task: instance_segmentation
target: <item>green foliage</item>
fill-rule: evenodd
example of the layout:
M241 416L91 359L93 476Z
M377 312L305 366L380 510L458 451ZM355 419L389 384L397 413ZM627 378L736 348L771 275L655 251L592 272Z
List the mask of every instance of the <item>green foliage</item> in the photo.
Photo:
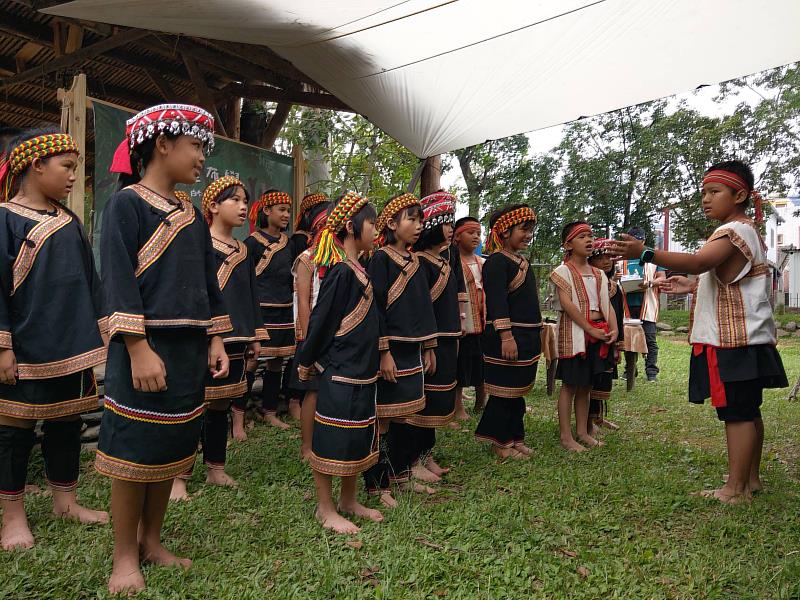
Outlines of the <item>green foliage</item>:
M163 538L166 547L194 560L192 570L144 566L148 589L136 598L165 599L436 599L696 598L787 599L800 597L800 539L798 470L800 403L786 401L788 390L766 391L765 405L764 491L748 506L722 506L689 493L721 484L726 467L723 429L710 406L690 406L685 399L689 350L685 343L661 337L660 382L646 385L642 374L632 394L618 381L609 404L609 416L622 430L604 435L606 446L575 457L559 448L555 400L544 395L544 361L525 416L528 444L536 451L532 460L499 462L473 438L475 419L459 430L441 429L437 434L436 459L454 469L433 497L401 493L399 509L384 511L384 524L360 523L363 532L348 539L325 532L314 520L314 486L308 466L298 460L298 429L283 432L260 425L249 432L250 440L229 446L229 471L241 484L235 490L204 486L204 467L199 464L189 485L192 501L169 505ZM29 551L0 552L0 598L19 600L51 598L108 598L105 585L112 566L112 526L87 527L53 518L50 497L27 495L26 504L37 546ZM86 453L78 496L88 506L108 508L110 482L93 471ZM800 344L781 342L781 353L792 382L800 369ZM36 450L31 482L44 483L40 453ZM379 503L360 494L363 501L376 508Z

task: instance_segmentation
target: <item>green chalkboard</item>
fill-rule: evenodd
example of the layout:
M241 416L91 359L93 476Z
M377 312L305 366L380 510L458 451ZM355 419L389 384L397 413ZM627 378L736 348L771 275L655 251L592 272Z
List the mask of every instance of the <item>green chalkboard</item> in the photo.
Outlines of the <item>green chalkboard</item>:
M189 193L194 203L200 207L203 189L212 181L227 174L232 174L244 183L252 201L267 189L274 188L292 193L293 183L293 158L217 136L214 150L206 159L203 172L193 186L179 186ZM102 232L101 227L103 210L108 199L117 189L117 175L108 172L115 150L124 136L125 122L133 113L122 108L91 98L94 115L95 137L95 171L93 179L94 207L93 246L97 249ZM245 224L235 232L236 237L243 239L249 234L249 224Z

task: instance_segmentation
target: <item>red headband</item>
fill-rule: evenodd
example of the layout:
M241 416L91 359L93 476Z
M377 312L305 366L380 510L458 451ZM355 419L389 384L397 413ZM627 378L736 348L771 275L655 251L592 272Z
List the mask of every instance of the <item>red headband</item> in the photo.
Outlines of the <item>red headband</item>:
M763 222L762 199L759 193L753 189L737 174L733 172L721 169L714 169L706 173L703 179L703 185L710 183L719 183L731 188L736 191L743 191L752 193L754 201L755 219L757 223Z
M463 232L475 232L482 233L482 227L480 223L472 221L467 222L463 223L456 228L454 232L454 238L457 238L458 235Z
M569 242L582 233L592 233L592 228L587 224L583 223L576 226L572 229L564 240L564 244Z

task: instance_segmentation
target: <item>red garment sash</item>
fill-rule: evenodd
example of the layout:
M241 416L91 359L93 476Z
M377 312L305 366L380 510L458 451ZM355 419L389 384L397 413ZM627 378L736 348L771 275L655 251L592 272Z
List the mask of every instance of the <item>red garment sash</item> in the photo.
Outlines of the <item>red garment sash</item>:
M714 408L722 408L727 406L727 401L725 388L720 376L717 356L716 352L717 348L710 345L697 343L692 344L694 356L700 356L705 349L708 368L711 396L711 403Z

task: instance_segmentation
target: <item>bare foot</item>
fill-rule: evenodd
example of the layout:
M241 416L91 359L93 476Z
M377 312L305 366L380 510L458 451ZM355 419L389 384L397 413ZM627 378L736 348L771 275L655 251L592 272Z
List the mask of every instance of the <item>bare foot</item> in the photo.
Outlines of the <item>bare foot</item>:
M563 448L571 452L583 452L587 450L587 448L583 446L570 437L570 438L561 438L561 444Z
M170 495L170 501L189 501L189 496L187 490L187 481L179 477L176 477L173 481L171 490Z
M702 491L692 493L691 495L711 499L715 499L724 504L735 505L746 503L750 503L752 500L752 494L747 490L741 493L732 492L724 487L719 489L701 490Z
M77 521L83 524L106 524L110 522L109 514L104 511L93 510L82 506L76 503L66 504L56 504L54 501L53 513L60 518Z
M485 408L485 402L483 401L477 401L477 399L474 405L473 410L475 413L482 412Z
M245 431L245 413L233 410L231 411L232 419L232 435L234 440L242 442L247 440L248 437Z
M434 474L440 477L450 472L452 470L448 467L442 467L430 456L427 460L425 464L425 468Z
M436 483L441 481L441 477L430 471L424 466L418 463L412 467L411 472L413 477L427 483Z
M336 533L349 535L358 533L362 530L353 523L344 517L333 511L322 511L318 505L315 515L316 520L326 529L332 530Z
M137 560L130 564L123 564L119 565L115 564L108 582L108 590L111 595L124 594L131 596L147 588Z
M463 408L460 410L456 411L455 415L455 419L459 421L467 421L470 419L470 415Z
M448 428L456 430L460 430L461 427L458 422L454 420L447 424Z
M310 447L306 447L302 445L301 444L300 451L300 457L302 462L308 462L310 459L312 452Z
M599 420L599 425L604 428L614 431L616 431L620 429L620 427L615 423L611 421L604 419Z
M226 487L237 487L238 483L222 469L214 469L210 468L207 470L206 483Z
M751 493L757 493L763 491L763 484L759 478L751 479L748 483L748 488ZM729 477L728 473L723 476L723 482L727 482Z
M399 485L401 490L406 491L422 494L431 495L436 494L437 490L429 486L415 482L405 482Z
M529 457L518 450L514 447L503 448L501 447L493 447L493 451L500 459L504 461L509 458L517 460L523 460Z
M36 495L43 493L42 492L41 488L37 485L33 484L26 484L25 489L25 494L29 494Z
M380 495L380 501L383 506L390 509L397 508L398 504L397 500L393 497L391 491L382 491Z
M582 436L578 436L580 441L584 444L589 447L597 447L604 446L605 443L596 439L589 434Z
M159 566L178 566L188 571L192 565L192 560L187 558L177 556L168 550L160 543L153 545L140 544L140 555L142 562L150 563Z
M513 447L519 452L527 456L531 456L535 453L531 448L527 447L524 443L520 442L515 443Z
M287 430L291 428L290 425L280 420L275 413L261 413L260 415L261 421L269 425L276 427L282 430Z
M288 408L288 412L292 419L300 421L301 416L301 406L299 400L295 399L291 399L289 403Z
M5 505L2 524L2 530L0 533L0 546L3 550L26 549L34 547L34 538L30 530L24 510L24 506L22 501L6 502ZM14 508L9 509L10 505Z
M381 512L377 510L368 508L356 501L352 504L345 505L341 504L338 507L339 512L343 514L350 515L370 520L374 522L382 522L384 518Z

